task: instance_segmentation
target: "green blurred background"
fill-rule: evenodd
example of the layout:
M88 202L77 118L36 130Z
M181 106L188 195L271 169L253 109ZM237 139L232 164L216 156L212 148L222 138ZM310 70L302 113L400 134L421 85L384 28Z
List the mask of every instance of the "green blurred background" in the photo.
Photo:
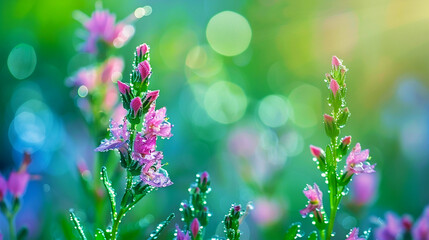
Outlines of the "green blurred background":
M138 7L150 5L153 12L135 23L135 34L128 44L114 53L125 60L124 80L128 76L135 46L144 42L151 46L152 89L161 89L158 106L167 106L170 120L174 125L174 137L161 143L174 186L159 190L147 197L124 221L125 225L138 225L148 229L135 236L139 240L171 212L179 213L180 200L188 198L187 189L197 172L207 170L211 173L213 190L208 200L213 216L205 237L222 233L220 222L231 204L253 202L255 209L242 226L243 239L281 239L289 223L303 221L305 233L313 230L310 220L302 219L298 212L307 203L302 191L306 183L323 182L308 151L309 144L324 146L328 141L323 129L322 114L329 110L325 100L329 93L322 78L329 71L331 55L339 56L348 68L348 103L353 116L342 133L353 137L353 143L360 142L364 148L369 148L373 160L376 164L378 193L364 206L354 206L351 193L345 200L344 210L338 217L336 231L340 240L355 224L364 228L375 227L374 222L388 210L412 214L416 219L429 200L429 96L428 92L429 60L429 2L421 0L340 1L222 0L213 1L201 0L137 0L121 1L103 0L103 6L116 14L118 20L125 18ZM75 105L65 81L88 57L75 51L82 40L78 35L83 26L71 16L74 10L80 10L89 16L94 9L94 1L72 0L16 0L0 2L0 53L1 59L0 74L2 86L0 90L0 169L3 174L18 166L24 149L32 149L35 157L29 172L42 176L40 180L30 182L17 225L28 225L31 239L64 239L61 225L72 227L68 222L68 208L86 208L85 196L79 186L75 165L78 159L92 159L94 146L79 110ZM162 239L170 239L174 231L172 223L163 235ZM0 231L6 232L4 216L0 216Z

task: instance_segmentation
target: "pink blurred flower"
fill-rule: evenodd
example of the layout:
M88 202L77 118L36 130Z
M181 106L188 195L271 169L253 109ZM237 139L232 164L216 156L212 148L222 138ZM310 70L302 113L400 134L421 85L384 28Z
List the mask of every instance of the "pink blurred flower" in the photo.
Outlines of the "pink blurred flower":
M310 212L321 209L323 205L322 201L322 197L323 195L318 186L315 182L313 187L307 184L307 188L303 191L304 195L308 198L309 201L305 209L300 210L300 214L304 217L308 215Z
M252 156L255 152L259 143L259 136L257 132L252 129L243 127L241 128L236 129L230 134L229 138L228 143L229 152L230 151L234 154L239 156L248 158Z
M199 232L200 226L200 224L197 218L194 218L194 219L191 224L191 231L194 239L196 238Z
M107 89L105 94L103 103L102 107L106 110L110 111L116 104L118 100L118 96L117 91L115 87L110 85Z
M138 64L138 69L141 76L143 82L151 73L151 67L148 61L146 60Z
M101 78L102 82L106 83L107 82L114 82L118 80L118 79L121 75L123 71L124 65L122 58L114 57L110 57L106 62L103 67L103 72L102 70Z
M368 173L372 173L376 171L374 169L375 165L371 165L367 162L365 161L368 159L369 155L369 151L368 149L361 151L361 148L360 143L357 143L347 158L346 163L347 163L346 170L349 175L353 174Z
M334 97L335 97L339 89L339 85L338 83L335 79L331 79L330 84L330 88L333 93Z
M391 212L387 212L385 215L386 221L379 227L375 230L375 235L377 240L392 240L399 239L399 238L402 234L404 230L401 220L397 215Z
M418 240L428 240L429 238L429 206L427 206L424 211L422 215L416 222L412 230L412 233L413 239Z
M69 78L69 85L79 87L83 85L90 91L92 90L96 87L97 83L97 72L95 68L80 68L74 77Z
M14 197L18 198L22 196L25 192L27 187L27 185L30 179L30 174L28 174L25 169L24 171L12 172L9 177L8 182L8 189L12 194Z
M171 131L171 127L172 127L170 123L166 121L166 108L164 107L158 110L155 110L155 105L151 105L151 106L148 112L145 117L144 127L145 129L145 134L154 135L163 137L168 138L172 136Z
M282 213L281 208L277 203L271 200L264 198L260 198L255 201L255 207L251 215L257 224L265 226L275 222L280 218Z
M6 195L7 189L7 183L5 178L0 174L0 203L3 200Z
M107 10L98 10L93 12L91 18L84 23L84 27L88 30L89 34L87 39L84 45L82 50L86 52L93 53L97 52L97 41L100 39L110 45L114 44L115 40L119 39L123 43L128 40L128 38L132 36L130 33L124 34L125 27L126 25L122 23L115 24L116 17Z
M375 174L360 174L353 177L353 181L351 182L352 200L353 203L359 206L364 205L369 203L373 200L378 188L378 176Z
M116 122L118 122L122 120L127 114L127 110L125 109L124 109L122 105L118 105L113 112L112 117L112 119Z
M353 228L346 239L347 240L367 240L364 238L359 238L359 228Z

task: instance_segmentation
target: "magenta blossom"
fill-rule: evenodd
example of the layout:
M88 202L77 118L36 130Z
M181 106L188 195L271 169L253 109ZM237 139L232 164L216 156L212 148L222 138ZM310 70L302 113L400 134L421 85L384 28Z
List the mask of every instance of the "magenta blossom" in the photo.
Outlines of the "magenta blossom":
M30 174L26 172L26 170L22 171L14 172L12 172L9 177L8 182L8 189L16 199L22 196L25 192L27 188L28 183L30 179Z
M378 186L378 178L377 174L360 174L353 177L353 181L351 183L352 198L352 202L357 205L360 206L370 203L373 199L376 194Z
M171 127L172 127L170 123L166 121L166 108L164 107L160 109L155 111L155 105L151 105L151 106L148 112L145 117L144 127L145 129L145 133L148 134L168 138L172 136L171 131Z
M134 152L143 156L146 155L151 154L154 150L155 152L156 144L156 136L154 135L146 135L144 136L140 133L138 133L135 138L134 143Z
M146 60L138 64L138 70L141 76L142 81L144 81L151 73L151 67L148 61Z
M109 129L111 134L111 138L109 139L105 139L101 142L100 146L95 149L95 151L104 152L110 150L118 149L121 153L125 154L128 149L129 132L127 130L127 125L126 118L123 118L123 122L121 124L112 120L110 122L110 127Z
M310 149L311 153L315 158L319 159L320 157L325 155L323 150L321 148L311 145L310 144Z
M183 232L182 231L176 223L177 236L177 240L191 240L191 238L188 231L186 231L186 234Z
M160 188L161 187L166 187L172 185L173 183L168 176L168 175L167 171L161 168L155 169L161 165L159 164L158 163L156 167L152 167L145 173L144 171L140 176L141 180L147 184L151 185L151 186Z
M413 239L418 240L428 240L429 238L429 206L427 206L424 211L422 215L417 221L414 226L412 230L412 233Z
M382 223L380 227L375 230L375 235L377 240L392 240L399 239L400 236L402 236L404 229L400 218L395 214L391 212L387 212L385 215L386 219L386 222Z
M332 58L332 65L335 67L339 67L342 63L340 59L338 57L334 56Z
M304 217L308 215L310 212L321 209L323 205L322 200L322 193L316 183L314 183L314 187L307 185L307 188L303 191L304 195L308 198L309 202L305 209L300 210L300 214Z
M369 151L368 149L361 151L361 148L360 143L357 143L347 158L346 163L347 163L346 170L349 175L363 173L372 173L376 171L374 169L375 165L371 165L365 161L369 158Z
M199 232L200 226L200 224L197 218L194 218L194 219L191 224L191 231L194 239L196 239L197 236Z
M115 24L115 15L111 14L106 10L102 10L93 12L91 18L84 23L85 28L88 30L89 34L83 48L83 51L91 53L97 52L97 41L100 39L110 45L114 44L115 40L119 39L123 42L127 41L131 35L126 33L128 39L121 39L124 37L123 30L125 29L125 25L121 23Z
M142 102L140 97L135 97L135 98L131 100L130 104L130 108L132 109L134 113L134 117L136 117L138 112L142 106Z
M330 88L333 93L334 97L335 97L340 87L338 83L335 79L332 79L330 82Z
M145 55L149 50L149 48L147 44L145 43L141 45L136 48L137 54L139 57Z
M0 202L3 201L4 197L6 196L7 188L7 183L5 178L0 174Z
M114 82L118 80L118 79L121 75L124 67L124 63L122 59L123 58L114 57L110 57L106 62L103 69L101 76L101 81L106 83L107 82Z
M95 68L82 68L78 70L78 71L74 76L69 78L68 80L68 84L69 84L76 87L85 86L88 90L89 91L93 90L97 85L97 72Z
M159 96L159 90L155 90L157 91L148 91L148 94L147 92L145 100L149 102L149 104L152 104Z
M360 238L359 235L359 228L353 228L346 239L347 240L365 240L365 238Z
M129 86L126 84L120 81L117 81L118 88L120 93L124 95L127 95L131 93L131 91L130 86Z

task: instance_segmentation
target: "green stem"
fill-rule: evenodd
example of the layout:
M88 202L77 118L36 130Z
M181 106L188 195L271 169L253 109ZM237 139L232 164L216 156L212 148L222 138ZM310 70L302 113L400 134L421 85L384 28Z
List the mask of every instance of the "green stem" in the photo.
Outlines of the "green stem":
M11 214L7 217L7 218L9 226L9 236L11 240L15 240L16 238L15 228L14 221L15 215Z
M326 240L330 240L331 238L337 211L338 207L337 194L337 176L336 174L337 162L336 145L337 137L333 137L331 140L332 159L331 166L328 167L329 175L328 182L329 180L330 198L330 218L327 232L326 236Z
M130 206L128 206L122 207L121 205L121 207L118 214L113 223L111 236L111 240L116 240L119 228L119 225L126 212L130 209ZM130 190L131 190L133 177L131 173L128 170L127 173L127 182L126 191L124 194L124 198Z
M325 228L324 230L320 230L320 238L321 240L325 239L326 232Z

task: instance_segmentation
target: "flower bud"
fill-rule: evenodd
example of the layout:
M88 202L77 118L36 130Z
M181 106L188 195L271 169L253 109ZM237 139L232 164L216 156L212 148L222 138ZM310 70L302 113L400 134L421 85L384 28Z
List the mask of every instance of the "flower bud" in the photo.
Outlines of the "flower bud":
M338 122L337 122L339 127L343 127L347 122L347 121L351 114L349 111L349 109L347 107L342 110L341 110L340 114L338 118Z
M202 173L201 173L199 177L198 185L202 192L206 192L209 188L210 183L209 176L208 172L206 171Z
M341 65L341 61L338 57L334 56L332 58L332 65L335 67L339 67Z
M327 114L324 114L324 118L325 128L326 133L329 137L333 138L339 135L339 130L337 126L336 125L335 121L333 117Z
M18 172L12 172L9 177L8 182L8 188L9 190L15 198L18 198L22 196L25 192L27 188L28 181L30 180L30 175L25 171L20 171Z
M138 113L138 112L141 108L142 106L142 102L140 97L135 97L135 98L131 100L130 105L131 110L134 112L134 117L136 117Z
M156 100L159 96L159 90L155 90L157 91L148 91L148 92L145 97L144 104L143 104L145 109L148 109L152 103L156 101Z
M334 96L335 98L336 96L336 95L339 89L339 85L337 81L334 79L333 78L330 82L330 88Z
M311 145L310 146L310 150L312 155L318 160L319 166L321 171L324 172L326 171L326 156L324 152L321 148Z
M144 56L145 54L149 52L149 48L147 44L145 43L141 45L136 48L137 56L140 57Z
M200 226L200 224L197 218L194 218L194 219L191 224L191 230L193 237L193 239L196 239L197 235L198 237Z
M210 214L207 207L205 206L204 205L202 212L201 211L200 222L201 226L207 226L208 224L209 219L210 215Z
M339 150L342 155L346 155L347 154L348 146L350 145L351 141L351 136L348 136L344 137L341 141L341 143L339 147Z
M140 74L141 77L141 81L144 82L146 78L148 78L150 76L151 72L151 67L148 61L146 60L138 64L138 70Z
M119 90L121 94L125 95L129 95L131 91L130 87L126 84L120 81L117 81L118 87Z

